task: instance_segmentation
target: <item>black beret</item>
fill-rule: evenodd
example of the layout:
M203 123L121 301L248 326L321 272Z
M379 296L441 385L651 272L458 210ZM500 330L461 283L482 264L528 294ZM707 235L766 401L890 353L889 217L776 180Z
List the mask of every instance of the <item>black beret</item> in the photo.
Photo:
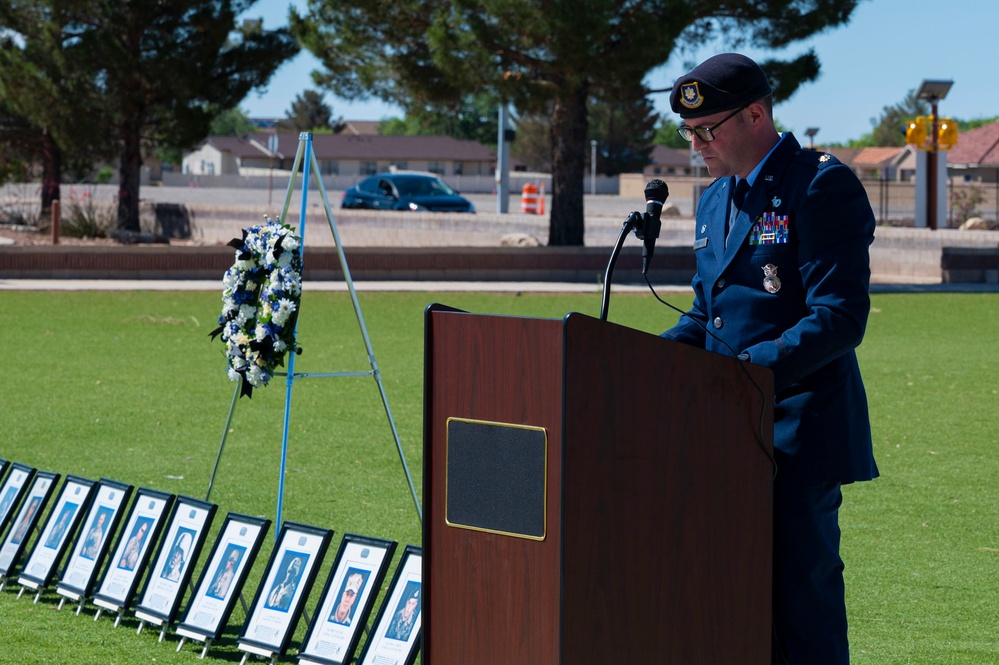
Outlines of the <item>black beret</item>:
M682 118L696 118L742 107L772 93L772 89L763 71L755 61L743 55L735 53L724 53L709 58L688 73L676 79L670 95L671 109Z

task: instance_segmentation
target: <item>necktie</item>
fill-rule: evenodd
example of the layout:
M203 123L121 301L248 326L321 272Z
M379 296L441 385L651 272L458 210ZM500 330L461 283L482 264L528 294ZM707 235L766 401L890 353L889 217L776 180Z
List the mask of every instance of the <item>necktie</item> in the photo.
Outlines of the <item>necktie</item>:
M746 196L751 186L747 179L740 179L737 184L733 193L733 205L741 211Z
M739 212L740 212L746 196L750 188L750 183L745 179L739 179L732 193L732 202L728 218L726 219L725 240L726 247L728 243L728 236L734 224L734 221Z

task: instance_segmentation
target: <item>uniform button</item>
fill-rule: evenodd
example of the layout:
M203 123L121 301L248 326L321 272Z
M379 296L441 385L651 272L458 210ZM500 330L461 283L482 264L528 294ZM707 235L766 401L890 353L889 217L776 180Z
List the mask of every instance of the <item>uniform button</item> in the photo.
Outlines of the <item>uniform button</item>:
M724 288L724 287L726 283L725 278L724 279L723 277L718 280L716 284L717 288L721 289Z
M717 329L721 329L724 325L723 321L721 317L715 317L713 321L713 326Z

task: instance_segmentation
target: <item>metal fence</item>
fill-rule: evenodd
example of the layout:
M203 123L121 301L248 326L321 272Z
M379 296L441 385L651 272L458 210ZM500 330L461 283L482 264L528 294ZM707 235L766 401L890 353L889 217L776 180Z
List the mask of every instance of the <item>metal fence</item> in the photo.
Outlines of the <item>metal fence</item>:
M999 220L999 183L957 183L952 181L947 184L947 214L945 220L938 220L938 228L958 228L968 217L979 217L994 221ZM902 182L885 179L864 181L878 224L888 226L914 226L916 217L916 190L914 182ZM973 197L979 198L978 204L965 206L962 202Z

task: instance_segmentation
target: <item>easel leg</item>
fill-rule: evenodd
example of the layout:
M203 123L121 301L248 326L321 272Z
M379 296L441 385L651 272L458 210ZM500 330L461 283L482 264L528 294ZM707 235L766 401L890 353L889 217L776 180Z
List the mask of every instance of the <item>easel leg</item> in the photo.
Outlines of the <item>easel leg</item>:
M232 420L234 409L241 390L242 382L242 377L236 383L230 407L228 413L214 466L210 477L205 500L209 501L217 470L219 466L222 454Z

